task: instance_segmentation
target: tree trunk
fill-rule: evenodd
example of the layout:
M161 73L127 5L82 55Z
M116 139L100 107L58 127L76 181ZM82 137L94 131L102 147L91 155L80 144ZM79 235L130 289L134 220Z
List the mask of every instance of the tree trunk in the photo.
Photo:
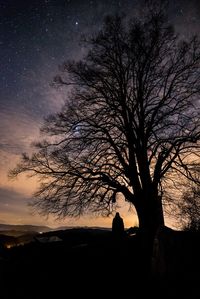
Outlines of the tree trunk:
M141 199L138 208L136 208L138 214L139 224L140 229L151 234L155 234L157 230L159 227L164 225L164 219L162 205L161 198L157 196L153 197L149 197L148 199Z
M157 196L153 197L154 196L150 196L147 198L144 197L137 201L139 206L136 209L138 215L140 232L139 237L140 246L141 250L141 266L144 270L144 273L150 274L151 272L151 261L153 252L153 248L154 238L157 231L160 227L164 225L164 219L162 205L161 198Z
M145 244L147 244L147 248L146 248L150 255L152 253L153 245L154 238L157 231L160 227L164 225L164 220L162 206L161 199L157 197L158 198L149 198L148 201L144 200L142 201L141 199L141 204L139 208L137 209L139 222L139 227L141 232L145 239L146 239Z

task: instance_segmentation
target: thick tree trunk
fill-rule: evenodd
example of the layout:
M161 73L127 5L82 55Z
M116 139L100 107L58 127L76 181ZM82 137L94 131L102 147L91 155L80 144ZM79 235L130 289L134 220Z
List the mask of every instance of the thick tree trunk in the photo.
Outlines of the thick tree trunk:
M156 232L159 227L164 225L164 219L162 205L162 198L158 195L158 191L156 187L152 184L149 184L145 186L146 191L144 189L138 192L135 197L136 198L135 205L136 210L138 215L139 225L140 229L147 232L152 233L156 233Z
M136 208L138 215L139 222L139 226L141 230L152 234L156 233L156 232L159 227L164 225L164 219L162 205L161 200L158 196L153 198L149 197L146 201L146 199L141 199L140 204L138 208Z
M140 198L140 200L138 200L138 205L136 209L138 216L139 221L140 235L139 240L141 248L142 263L142 267L146 273L150 273L151 271L151 260L153 252L153 248L154 238L157 231L160 227L164 225L164 219L162 205L161 198L157 196L153 197L154 196L150 196L150 191L149 193L149 197L147 198Z

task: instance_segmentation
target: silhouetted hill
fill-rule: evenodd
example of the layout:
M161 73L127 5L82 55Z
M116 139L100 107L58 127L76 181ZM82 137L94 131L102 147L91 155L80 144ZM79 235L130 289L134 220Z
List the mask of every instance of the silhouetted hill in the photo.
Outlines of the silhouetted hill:
M102 227L77 227L63 226L55 228L51 228L47 226L27 225L20 225L4 224L0 224L0 234L13 236L17 237L26 234L26 235L30 233L42 233L60 231L66 231L71 230L71 229L76 231L81 230L81 231L88 230L95 230L100 232L101 231L108 231L112 230L110 228Z
M17 231L26 232L31 231L40 232L44 232L52 230L53 229L47 226L28 225L20 225L4 224L0 224L0 232L5 231L3 232L10 231Z
M61 240L66 241L70 244L79 244L83 242L89 242L93 239L105 234L112 230L105 228L96 228L80 227L66 228L62 227L57 229L52 229L48 227L35 226L27 225L29 226L24 225L20 226L16 225L6 225L5 228L3 224L4 230L0 231L1 238L0 241L3 246L9 247L15 246L24 245L30 242L51 242L56 238ZM8 236L13 237L9 242L3 241L8 239L2 238Z
M76 228L70 228L63 230L56 230L48 232L47 232L37 235L36 239L39 241L48 240L48 238L57 237L64 242L68 244L68 246L78 246L82 244L86 244L88 245L92 243L96 243L96 244L102 241L108 240L111 236L111 231L110 229L100 228L78 227L74 227Z
M200 292L199 247L198 243L199 237L197 234L187 234L166 230L162 236L167 243L162 243L166 248L168 264L172 263L168 271L164 277L153 277L149 276L148 267L149 260L144 259L144 248L140 233L126 235L120 240L113 237L111 230L98 228L70 228L70 229L50 231L35 235L35 241L22 246L16 246L6 251L0 260L0 279L1 299L20 298L32 299L59 298L132 298L145 298L147 291L150 298L198 298Z
M90 298L103 298L104 292L110 297L111 293L116 294L116 290L111 286L116 283L118 287L117 293L124 293L123 298L126 298L125 294L130 289L124 290L124 284L129 281L126 275L122 277L118 273L118 269L126 270L129 253L129 239L119 246L113 242L111 230L92 228L74 228L70 229L37 234L37 238L46 238L56 236L63 240L59 242L32 242L23 246L14 247L7 251L6 259L0 267L1 299L16 298L53 298L62 298L64 293L65 298L76 298L79 296ZM127 262L123 264L123 256ZM129 266L131 267L132 262L129 260ZM135 264L135 269L139 267ZM136 247L133 253L136 252Z

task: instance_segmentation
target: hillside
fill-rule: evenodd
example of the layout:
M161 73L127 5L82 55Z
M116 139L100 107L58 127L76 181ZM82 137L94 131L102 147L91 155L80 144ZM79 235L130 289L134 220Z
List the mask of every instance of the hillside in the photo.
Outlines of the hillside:
M123 239L119 240L114 239L111 231L106 229L82 228L74 228L72 229L62 230L46 232L42 234L37 234L35 240L23 246L17 246L3 252L0 261L0 277L1 299L20 298L28 299L63 298L135 298L145 298L147 290L150 298L186 298L197 299L200 292L200 265L199 252L200 248L199 235L182 232L181 233L169 230L166 231L165 236L167 252L167 258L169 267L165 276L151 275L148 270L151 260L146 258L142 239L140 234L130 235L125 235Z
M20 225L4 224L0 224L0 232L3 233L1 232L16 231L27 232L31 231L40 232L46 232L52 230L50 227L46 226L29 225Z

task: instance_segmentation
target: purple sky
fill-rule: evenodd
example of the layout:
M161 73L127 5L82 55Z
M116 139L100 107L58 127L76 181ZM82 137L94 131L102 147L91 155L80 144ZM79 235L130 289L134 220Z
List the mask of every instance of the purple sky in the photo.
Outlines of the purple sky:
M37 185L36 180L29 180L22 176L16 181L12 182L7 179L8 170L14 167L22 152L31 152L30 144L39 137L39 129L45 116L60 109L66 97L66 93L57 91L50 86L51 79L58 73L58 66L68 59L79 59L84 51L79 42L81 34L89 34L101 27L103 17L109 13L123 12L130 16L136 12L142 1L126 0L121 1L99 0L90 1L78 0L31 0L27 1L19 0L1 0L0 7L0 63L1 67L0 86L0 152L1 156L0 163L0 223L20 223L58 225L52 218L48 220L37 215L32 215L27 203L31 197ZM200 32L200 2L192 0L181 0L177 1L169 0L169 17L178 32L185 36ZM77 220L68 219L64 220L64 225L92 225L111 226L111 219L91 218L87 216ZM134 214L125 207L122 211L126 227L136 225Z

